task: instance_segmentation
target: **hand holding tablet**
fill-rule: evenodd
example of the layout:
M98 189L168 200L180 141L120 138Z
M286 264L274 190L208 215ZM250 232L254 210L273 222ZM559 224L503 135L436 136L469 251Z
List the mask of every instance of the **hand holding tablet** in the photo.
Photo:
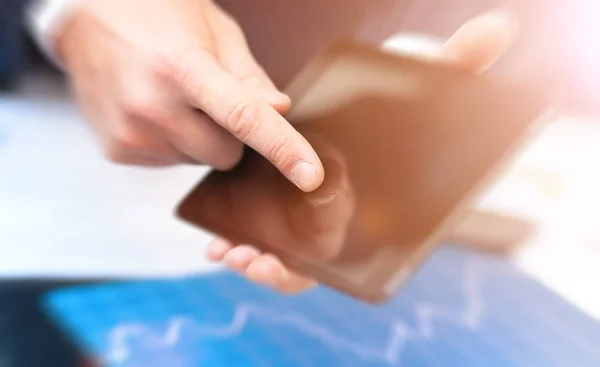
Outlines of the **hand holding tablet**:
M354 43L340 43L327 50L302 72L288 90L295 106L286 117L309 142L325 164L325 184L312 193L302 193L261 156L248 149L240 165L230 172L213 172L182 202L178 213L184 220L230 240L235 245L251 244L255 247L239 247L249 251L274 265L280 260L287 268L359 298L373 302L385 300L392 295L466 214L469 207L502 163L508 160L548 106L542 94L525 84L511 84L474 75L446 62L425 61L387 54L368 46ZM260 262L241 263L240 268L250 277L284 291L295 289L260 278ZM454 39L455 48L467 47ZM254 254L248 254L240 260L252 259Z

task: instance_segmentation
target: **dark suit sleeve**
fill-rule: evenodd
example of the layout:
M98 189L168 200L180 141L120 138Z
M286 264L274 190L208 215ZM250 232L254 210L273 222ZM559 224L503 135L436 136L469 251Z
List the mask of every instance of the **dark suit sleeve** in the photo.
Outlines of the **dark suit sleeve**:
M44 58L34 44L27 28L26 15L26 9L34 0L0 0L0 89L11 87L27 69L46 63Z

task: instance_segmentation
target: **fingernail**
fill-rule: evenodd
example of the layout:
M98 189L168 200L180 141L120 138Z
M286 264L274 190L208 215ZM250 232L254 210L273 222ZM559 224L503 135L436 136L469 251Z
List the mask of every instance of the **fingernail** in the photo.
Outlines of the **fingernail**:
M291 175L294 182L301 190L305 191L309 191L314 190L317 179L317 170L313 164L307 161L299 161L293 166Z
M279 266L279 270L278 275L272 277L267 281L267 285L271 287L276 288L287 281L289 277L289 274L287 270L283 267Z

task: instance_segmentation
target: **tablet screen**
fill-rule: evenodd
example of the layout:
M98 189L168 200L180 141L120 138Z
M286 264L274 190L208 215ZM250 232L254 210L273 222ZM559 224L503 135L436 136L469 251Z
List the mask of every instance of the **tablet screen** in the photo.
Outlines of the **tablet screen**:
M415 269L443 237L444 233L461 218L474 196L503 162L510 157L545 109L544 99L527 87L505 84L466 74L450 67L385 54L365 46L341 43L333 47L309 66L288 89L295 106L288 118L313 146L324 164L325 182L313 193L303 193L281 175L265 158L248 148L239 166L228 172L213 172L191 192L179 207L179 215L185 220L209 231L237 242L250 244L280 256L288 266L313 276L324 283L361 298L374 301L388 298Z

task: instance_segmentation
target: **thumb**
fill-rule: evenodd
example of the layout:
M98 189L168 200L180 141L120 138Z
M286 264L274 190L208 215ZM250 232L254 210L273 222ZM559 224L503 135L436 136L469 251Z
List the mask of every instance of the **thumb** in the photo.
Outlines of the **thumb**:
M510 13L503 10L494 10L475 17L468 21L450 37L442 47L438 54L441 59L450 61L467 70L475 73L483 71L499 59L510 46L517 32L517 27L516 22Z

